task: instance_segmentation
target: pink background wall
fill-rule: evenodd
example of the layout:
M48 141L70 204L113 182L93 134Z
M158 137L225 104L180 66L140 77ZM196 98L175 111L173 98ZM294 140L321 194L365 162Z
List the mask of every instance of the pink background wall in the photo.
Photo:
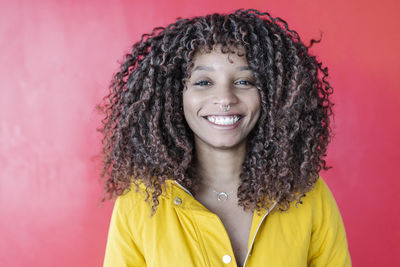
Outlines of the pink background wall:
M307 40L324 33L322 43L312 49L330 69L331 83L335 87L336 136L329 150L328 162L334 168L322 175L330 186L340 207L347 231L350 250L354 266L400 266L400 211L398 207L399 175L396 170L400 163L400 98L399 75L400 21L397 16L400 6L399 2L394 0L353 1L289 0L274 1L258 0L222 2L211 0L179 1L81 1L1 1L0 6L0 182L0 266L98 266L102 264L108 226L112 205L108 203L104 205L99 204L102 186L99 182L99 167L100 136L95 130L101 118L95 111L95 106L107 92L107 86L123 55L141 35L156 26L166 25L179 16L186 17L217 11L224 12L243 7L252 7L270 11L273 15L282 17Z

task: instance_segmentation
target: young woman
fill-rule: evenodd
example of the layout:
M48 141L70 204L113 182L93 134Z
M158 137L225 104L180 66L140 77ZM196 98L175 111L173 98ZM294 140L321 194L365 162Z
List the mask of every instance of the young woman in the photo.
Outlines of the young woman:
M351 266L344 227L336 204L327 186L319 176L320 169L327 169L324 158L331 135L330 119L332 104L329 98L332 90L327 80L327 70L309 51L295 31L289 29L285 21L254 10L239 10L231 14L215 14L189 19L180 19L165 28L156 28L134 45L111 84L103 122L104 166L103 175L106 179L106 192L112 197L117 197L111 221L105 257L104 266L343 266Z

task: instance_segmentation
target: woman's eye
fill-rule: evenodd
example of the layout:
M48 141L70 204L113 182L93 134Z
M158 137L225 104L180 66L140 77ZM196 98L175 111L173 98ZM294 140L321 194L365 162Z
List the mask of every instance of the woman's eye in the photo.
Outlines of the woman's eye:
M209 81L208 81L202 80L204 81L199 81L195 83L194 84L194 85L199 86L207 86L211 84Z
M254 83L250 81L246 80L240 80L236 82L237 85L252 86L254 85Z

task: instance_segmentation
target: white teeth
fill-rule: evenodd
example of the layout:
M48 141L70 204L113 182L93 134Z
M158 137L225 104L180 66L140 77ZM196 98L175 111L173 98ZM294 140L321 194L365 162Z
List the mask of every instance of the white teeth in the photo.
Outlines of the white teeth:
M236 123L240 118L239 116L235 115L233 116L209 116L205 117L211 122L218 125L232 125Z

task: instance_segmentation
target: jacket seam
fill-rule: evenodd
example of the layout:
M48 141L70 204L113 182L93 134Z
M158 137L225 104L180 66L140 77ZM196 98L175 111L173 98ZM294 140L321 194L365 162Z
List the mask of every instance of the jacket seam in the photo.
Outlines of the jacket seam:
M204 262L206 265L207 266L211 266L211 265L208 254L205 248L204 241L204 237L198 227L197 219L196 218L193 213L193 211L190 211L191 214L194 219L194 224L196 233L200 247L202 251Z

